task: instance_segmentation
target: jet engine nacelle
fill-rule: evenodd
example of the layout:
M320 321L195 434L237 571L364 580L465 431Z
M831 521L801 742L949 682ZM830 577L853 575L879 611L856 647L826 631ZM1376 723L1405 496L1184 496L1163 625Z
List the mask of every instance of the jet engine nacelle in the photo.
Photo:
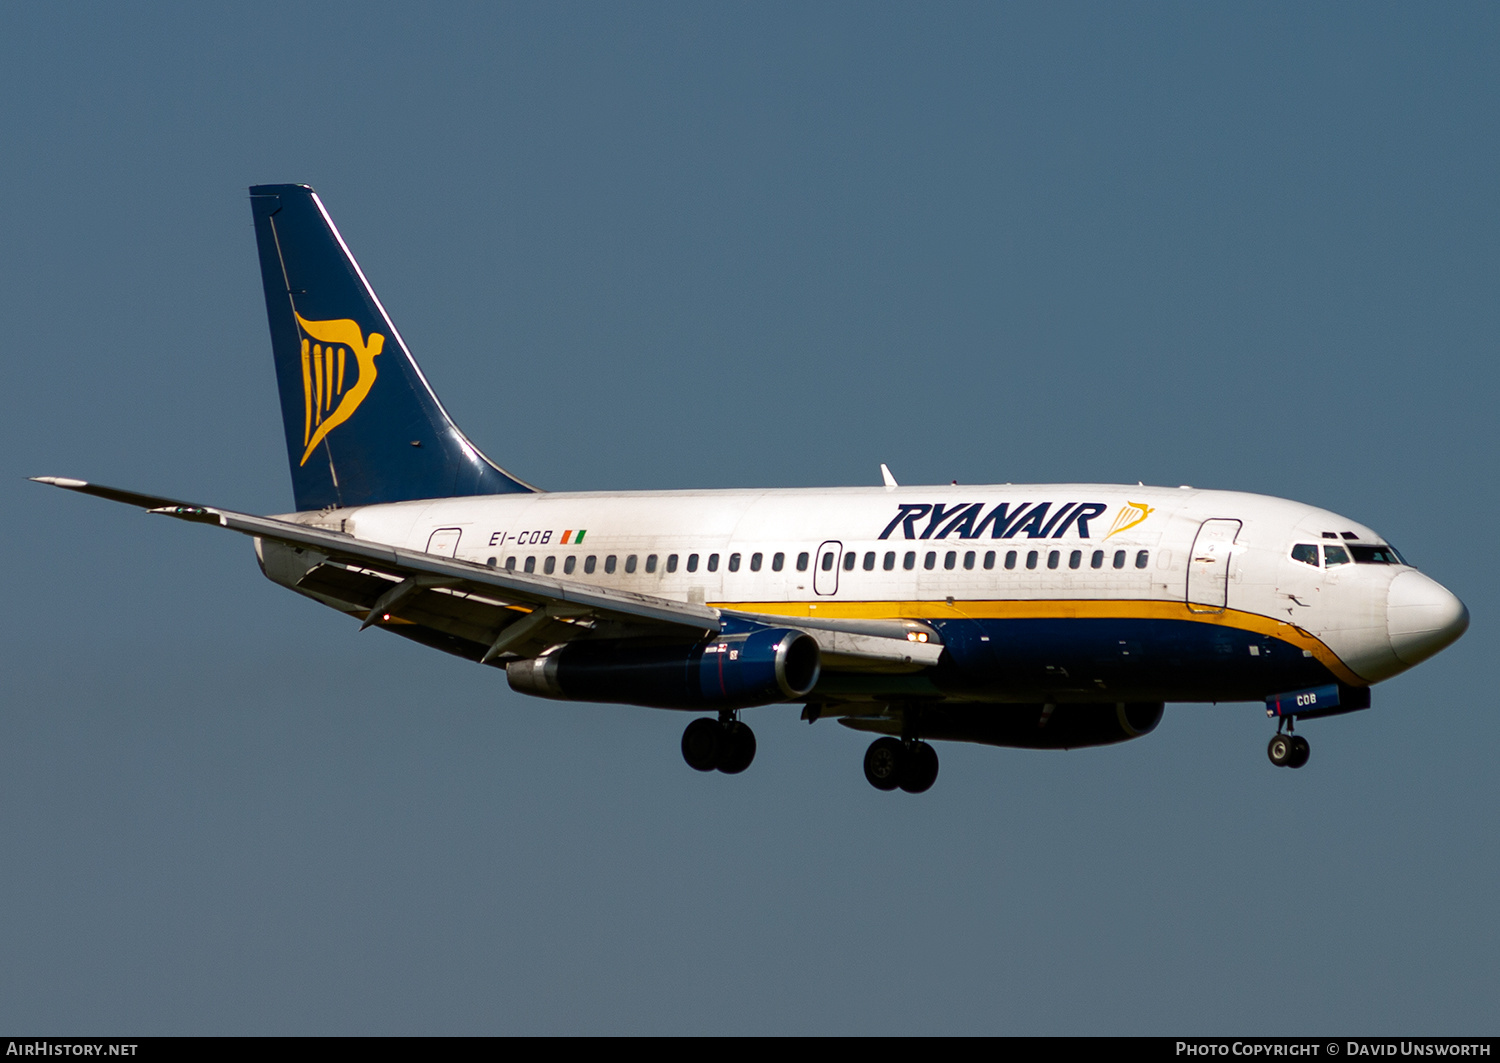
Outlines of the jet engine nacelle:
M690 645L666 644L640 639L607 639L571 642L552 649L537 658L510 662L506 668L508 681L515 691L554 699L635 704L652 707L698 710L747 707L786 701L806 696L816 683L821 669L818 641L802 631L766 627Z

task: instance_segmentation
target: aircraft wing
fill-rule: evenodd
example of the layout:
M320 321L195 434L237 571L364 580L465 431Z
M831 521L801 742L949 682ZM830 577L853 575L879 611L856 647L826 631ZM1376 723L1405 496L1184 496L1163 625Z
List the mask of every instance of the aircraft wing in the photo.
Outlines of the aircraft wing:
M542 631L560 624L594 625L600 622L654 628L656 633L695 639L719 632L723 626L719 611L704 606L497 568L363 540L340 532L64 478L35 476L35 481L147 509L151 513L223 527L256 538L262 564L282 570L270 576L281 583L290 566L306 570L291 583L311 596L375 624L391 624L401 633L400 627L416 623L448 637L439 647L487 661L532 641L567 642L567 630ZM471 644L470 653L452 640Z
M703 638L724 630L725 612L710 607L622 590L512 571L360 539L338 531L59 477L34 477L35 481L149 510L153 513L226 528L254 538L263 569L270 578L362 620L365 626L380 625L413 639L485 664L509 654L532 655L551 645L595 633L616 636ZM935 664L942 648L935 633L923 626L923 645L911 642L906 632L916 624L887 623L881 630L843 630L826 621L808 624L787 618L746 616L754 621L805 630L820 642L827 667L839 671L908 671Z

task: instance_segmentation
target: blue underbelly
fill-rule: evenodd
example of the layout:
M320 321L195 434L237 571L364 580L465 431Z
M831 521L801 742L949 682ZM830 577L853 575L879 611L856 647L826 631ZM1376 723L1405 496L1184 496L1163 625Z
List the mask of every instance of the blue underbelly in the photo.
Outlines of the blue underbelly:
M947 650L932 679L944 694L1005 700L1257 700L1274 693L1338 681L1325 666L1301 648L1268 635L1220 624L1178 619L1094 618L1028 618L930 621L940 633Z

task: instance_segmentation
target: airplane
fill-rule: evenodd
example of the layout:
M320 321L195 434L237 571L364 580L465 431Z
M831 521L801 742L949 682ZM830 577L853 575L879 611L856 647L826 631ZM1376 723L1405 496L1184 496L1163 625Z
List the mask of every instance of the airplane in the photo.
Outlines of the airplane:
M1243 492L1107 484L900 485L884 464L880 486L819 489L544 492L489 460L450 419L313 188L289 184L251 186L250 193L296 511L267 517L54 476L33 480L250 536L265 577L360 622L505 672L513 690L545 698L693 711L680 745L690 768L736 775L751 766L757 745L742 711L772 704L799 703L803 720L831 719L876 737L864 755L864 776L877 790L927 791L939 775L934 740L1037 749L1068 749L1124 742L1153 732L1168 702L1261 702L1277 727L1267 746L1272 764L1300 769L1311 753L1295 722L1369 708L1371 686L1426 660L1462 636L1470 620L1464 604L1367 526L1312 505Z

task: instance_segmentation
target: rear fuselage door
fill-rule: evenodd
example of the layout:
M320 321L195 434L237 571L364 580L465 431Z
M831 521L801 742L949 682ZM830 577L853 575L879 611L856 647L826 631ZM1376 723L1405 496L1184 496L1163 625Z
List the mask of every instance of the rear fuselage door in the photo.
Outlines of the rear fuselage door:
M434 531L431 535L426 549L427 553L450 557L456 557L456 552L461 535L461 528L441 528Z
M1186 596L1187 604L1192 612L1218 612L1226 608L1230 563L1233 545L1242 525L1241 521L1233 519L1211 519L1203 522L1198 531L1189 557Z
M818 595L832 595L837 593L842 550L841 541L825 541L819 547L814 559L814 589Z

